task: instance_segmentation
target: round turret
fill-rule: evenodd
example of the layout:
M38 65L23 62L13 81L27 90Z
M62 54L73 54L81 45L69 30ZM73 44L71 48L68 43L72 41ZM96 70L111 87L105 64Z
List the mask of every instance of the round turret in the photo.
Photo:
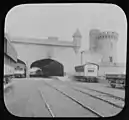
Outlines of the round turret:
M97 36L100 32L100 30L98 29L92 29L91 31L90 29L89 35L92 36Z
M109 31L100 32L99 30L95 29L93 30L91 30L90 33L90 51L96 52L101 54L103 56L102 61L103 62L107 62L112 63L116 62L117 58L117 45L118 37L118 33Z

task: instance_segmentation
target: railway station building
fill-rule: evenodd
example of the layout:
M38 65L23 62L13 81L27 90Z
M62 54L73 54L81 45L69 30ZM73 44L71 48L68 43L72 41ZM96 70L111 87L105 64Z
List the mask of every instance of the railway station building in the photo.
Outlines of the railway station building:
M14 47L11 43L7 34L5 34L4 39L4 75L10 75L14 73L15 63L16 65L17 59L17 53Z

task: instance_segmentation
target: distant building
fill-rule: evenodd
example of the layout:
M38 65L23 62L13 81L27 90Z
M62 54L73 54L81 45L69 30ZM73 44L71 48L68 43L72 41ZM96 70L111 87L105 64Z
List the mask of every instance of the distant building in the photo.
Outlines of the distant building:
M17 52L12 44L11 44L9 36L6 34L5 33L4 40L4 76L11 75L15 74L14 73L15 64L17 61Z
M117 60L117 49L118 33L116 32L109 31L101 32L100 30L96 29L92 29L91 31L90 29L89 36L89 50L85 51L83 63L84 64L88 62L92 62L98 64L100 66L99 73L100 76L105 74L108 73L125 73L126 71L126 65L121 63L118 63Z

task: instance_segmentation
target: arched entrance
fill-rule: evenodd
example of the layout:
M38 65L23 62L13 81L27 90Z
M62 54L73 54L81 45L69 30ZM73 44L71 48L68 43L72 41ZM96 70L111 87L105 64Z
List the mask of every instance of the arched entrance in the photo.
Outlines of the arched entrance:
M38 60L32 63L30 67L30 68L37 67L41 69L43 73L43 76L48 76L46 77L51 76L64 76L64 66L60 63L54 60L50 59L41 59L43 60Z

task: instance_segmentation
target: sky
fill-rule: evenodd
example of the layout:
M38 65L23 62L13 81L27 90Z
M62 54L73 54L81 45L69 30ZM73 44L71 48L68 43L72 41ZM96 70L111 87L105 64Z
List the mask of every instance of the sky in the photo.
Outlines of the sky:
M71 41L73 40L72 36L78 27L80 31L82 36L81 43L81 49L79 50L87 50L89 47L89 31L92 29L100 29L100 31L114 31L118 33L119 34L119 38L117 44L117 54L118 62L126 62L127 36L127 23L126 16L124 12L121 8L116 5L110 4L90 4L86 3L82 4L76 3L78 4L32 4L25 4L16 6L11 9L7 14L5 20L5 32L9 34L10 36L19 37L24 37L41 38L45 38L50 36L54 36L59 37L59 40L67 41Z

